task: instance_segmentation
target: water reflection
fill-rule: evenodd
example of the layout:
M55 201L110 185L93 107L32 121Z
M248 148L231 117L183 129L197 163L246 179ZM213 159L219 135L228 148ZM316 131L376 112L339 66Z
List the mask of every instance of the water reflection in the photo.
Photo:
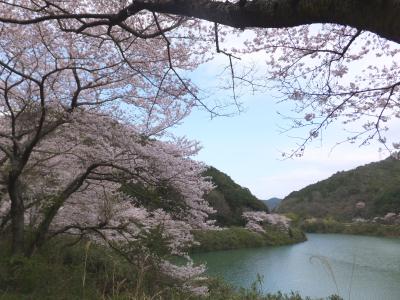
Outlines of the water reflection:
M195 261L203 261L207 263L210 274L220 276L237 286L249 287L256 279L258 274L264 276L263 291L270 292L284 291L282 292L299 291L303 296L322 297L338 293L346 299L359 300L377 299L400 300L400 239L328 234L310 234L308 242L290 246L224 251L199 254L194 256Z

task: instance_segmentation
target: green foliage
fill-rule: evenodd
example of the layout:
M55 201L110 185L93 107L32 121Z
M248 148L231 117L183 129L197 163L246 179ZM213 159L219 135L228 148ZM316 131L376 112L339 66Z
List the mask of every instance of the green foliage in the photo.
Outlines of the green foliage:
M400 161L390 157L382 161L365 165L349 171L343 172L339 172L327 179L308 186L300 191L293 192L285 198L279 206L278 211L282 213L294 213L304 218L314 217L323 218L331 216L340 221L348 221L355 217L371 218L377 216L382 216L389 212L400 213L400 190L399 186L400 178ZM356 202L363 201L366 205L364 209L356 209Z
M213 216L216 220L218 225L225 226L244 226L245 222L242 218L242 213L247 210L262 211L268 212L267 206L253 195L251 193L248 189L242 187L236 183L227 175L213 167L209 167L203 176L209 176L216 187L215 190L205 197L209 202L218 212Z
M388 212L393 212L400 213L400 186L396 186L382 192L379 196L375 201L374 204L374 208L377 214L379 215L383 215L387 213Z
M300 228L306 232L313 233L337 233L348 234L365 235L375 236L400 237L400 225L389 225L374 223L344 223L340 222L330 219L319 219L312 222L303 222Z
M304 233L300 230L292 227L289 232L284 232L273 227L268 227L265 233L258 233L250 231L245 228L235 227L224 229L225 230L218 230L198 231L194 232L195 239L201 243L192 249L192 252L201 252L223 250L269 246L276 246L301 242L306 240Z
M289 218L291 221L291 225L293 225L295 227L299 227L299 225L300 225L302 221L302 217L299 215L295 213L289 212L291 213L285 213L285 216Z
M200 245L198 245L193 248L193 252L200 252L222 250L245 248L258 247L264 246L267 243L262 235L248 230L244 228L236 227L223 230L218 230L198 231L194 232L195 237L196 241L199 241Z
M302 224L301 228L305 231L311 233L341 233L345 230L345 226L344 224L331 219L332 218L326 218L328 219L324 219L312 221L307 221L303 223Z
M170 238L164 234L164 229L162 225L159 225L154 228L148 229L141 232L135 240L129 241L126 243L115 245L119 249L120 249L119 253L130 262L139 261L146 259L148 263L155 264L159 263L163 259L167 259L171 258L171 251L169 246Z
M284 294L280 292L273 294L266 294L262 293L261 289L262 281L263 281L262 277L258 275L256 280L249 289L243 289L245 288L237 289L233 288L232 286L219 279L213 278L209 280L210 293L209 300L312 300L308 297L302 297L296 292L292 292L288 294ZM343 300L340 296L333 295L325 299L328 300Z
M148 187L140 183L126 183L122 185L121 190L128 195L134 197L139 204L151 210L158 209L162 209L168 212L175 214L179 214L185 211L186 205L181 194L177 191L171 186L167 183L161 184L155 188L153 187Z
M84 262L85 254L85 246L83 243L72 247L65 247L65 244L51 243L44 247L40 252L29 258L23 257L10 257L5 253L1 253L0 262L0 299L99 299L103 294L107 294L111 292L109 288L112 284L112 280L117 281L121 281L123 277L128 276L128 271L120 261L116 260L112 254L104 249L94 246L90 249L90 253L85 266ZM120 270L118 276L112 279L112 271L117 265ZM85 273L88 275L84 285L82 279Z
M138 255L130 257L136 259L141 258L139 263L131 264L123 257L107 247L84 241L71 245L71 238L63 237L46 244L30 258L10 256L3 249L7 248L6 242L0 240L0 299L39 299L94 299L133 299L189 299L187 292L177 289L176 284L168 277L161 273L154 262L147 257ZM155 239L158 233L154 233L147 243L156 243ZM153 249L163 249L161 241L161 246L154 246Z
M246 188L244 188L237 184L227 175L210 166L203 175L209 177L216 187L212 192L205 196L207 200L217 213L209 217L216 220L217 224L221 226L244 226L245 222L242 217L243 211L251 210L258 211L268 211L267 205L258 199ZM160 185L156 188L144 186L143 184L131 183L125 183L121 189L128 195L134 197L142 205L149 209L156 209L161 208L170 213L179 214L185 210L185 203L182 197L179 193L166 183Z

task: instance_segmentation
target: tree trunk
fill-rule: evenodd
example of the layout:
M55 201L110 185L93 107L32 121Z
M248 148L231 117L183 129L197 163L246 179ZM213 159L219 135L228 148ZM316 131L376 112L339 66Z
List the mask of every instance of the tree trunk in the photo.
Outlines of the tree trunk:
M12 239L12 255L19 255L24 253L24 205L22 195L22 187L20 182L17 177L10 174L9 179L8 187L8 191L11 202L11 217Z
M400 43L400 4L398 0L297 0L258 0L234 2L206 0L161 0L157 1L135 0L128 8L125 14L119 14L123 22L130 13L144 9L154 12L174 14L202 19L237 28L255 27L264 28L291 27L301 25L317 23L332 23L351 26L361 30L368 30L395 42Z
M57 199L53 205L49 208L48 209L44 215L42 222L41 222L36 230L33 238L28 246L26 254L27 256L31 256L35 251L36 249L41 247L44 243L46 239L46 236L49 230L50 225L63 203L64 202Z
M91 172L99 166L99 164L93 164L87 168L87 170L78 176L68 184L62 192L57 196L53 198L52 205L48 207L48 208L44 214L43 219L37 228L34 236L32 240L27 249L26 255L31 256L37 248L41 247L45 241L50 227L51 223L64 203L70 196L73 193L80 188L87 177Z

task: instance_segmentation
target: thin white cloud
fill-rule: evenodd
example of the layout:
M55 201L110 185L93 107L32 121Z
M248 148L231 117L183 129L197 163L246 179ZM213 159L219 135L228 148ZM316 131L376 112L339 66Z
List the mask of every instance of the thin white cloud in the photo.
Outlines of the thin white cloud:
M310 149L303 158L289 161L283 161L281 170L274 169L273 174L260 177L254 178L252 182L248 182L248 186L252 192L261 199L267 199L271 197L284 197L293 191L299 190L309 185L325 179L339 171L344 171L352 169L358 166L362 165L385 158L379 152L372 149L354 149L351 144L347 146L330 153L321 149Z

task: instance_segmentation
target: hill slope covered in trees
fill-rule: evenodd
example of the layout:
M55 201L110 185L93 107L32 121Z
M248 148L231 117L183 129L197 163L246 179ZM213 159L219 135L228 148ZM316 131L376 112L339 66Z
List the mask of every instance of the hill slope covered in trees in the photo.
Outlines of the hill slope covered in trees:
M216 188L208 194L206 198L210 204L217 212L211 217L216 219L218 225L225 226L231 226L236 225L243 226L245 222L241 216L244 211L252 210L257 211L264 211L268 212L267 206L250 192L250 190L241 186L236 183L226 174L213 167L209 167L204 174L205 176L209 176Z
M245 226L245 221L242 217L242 213L249 210L256 211L269 211L267 205L251 193L250 190L241 186L236 183L226 174L213 167L208 167L206 171L201 175L208 177L215 187L212 191L205 196L206 199L217 213L210 215L210 219L215 219L218 226ZM147 207L154 209L160 206L167 211L179 209L179 205L182 201L179 199L179 195L171 189L164 189L150 190L139 184L134 184L130 183L124 185L123 189L125 193L136 198Z
M400 161L390 157L384 160L358 167L352 170L343 172L339 172L327 179L308 186L302 190L293 192L286 197L280 205L278 211L281 213L295 213L303 217L332 217L339 220L349 220L355 217L369 218L384 215L389 212L400 213ZM361 208L357 203L364 203L365 207Z

